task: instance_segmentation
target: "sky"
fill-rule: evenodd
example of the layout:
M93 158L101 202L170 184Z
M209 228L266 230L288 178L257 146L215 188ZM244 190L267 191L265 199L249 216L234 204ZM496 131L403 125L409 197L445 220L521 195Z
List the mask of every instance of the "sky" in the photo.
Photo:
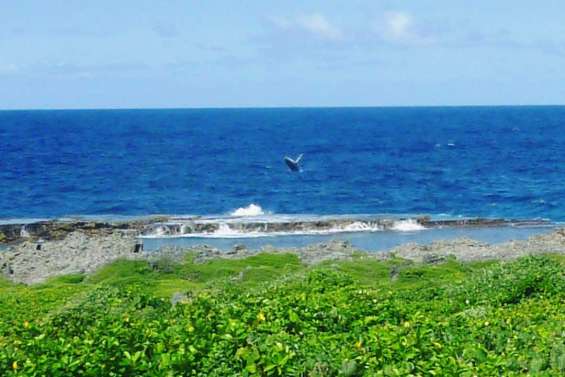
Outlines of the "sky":
M0 109L234 107L523 105L565 104L565 0L473 0L364 0L276 1L254 0L119 0L2 0L0 11Z

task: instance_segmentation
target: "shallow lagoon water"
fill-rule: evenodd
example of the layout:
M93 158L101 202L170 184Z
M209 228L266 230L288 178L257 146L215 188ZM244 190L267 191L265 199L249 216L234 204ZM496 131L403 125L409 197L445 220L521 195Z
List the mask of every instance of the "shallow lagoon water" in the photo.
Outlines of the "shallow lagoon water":
M268 245L278 249L300 247L332 240L342 240L349 241L354 247L368 251L384 251L403 244L412 242L426 244L439 240L448 240L465 237L492 244L500 243L512 240L522 240L534 235L552 231L555 226L514 227L468 227L460 228L452 227L429 229L411 232L384 231L372 232L363 232L317 235L292 235L246 238L184 238L180 237L158 238L143 238L144 250L149 251L155 251L164 246L176 246L186 248L202 245L208 245L226 251L237 245L244 245L251 250L259 250Z

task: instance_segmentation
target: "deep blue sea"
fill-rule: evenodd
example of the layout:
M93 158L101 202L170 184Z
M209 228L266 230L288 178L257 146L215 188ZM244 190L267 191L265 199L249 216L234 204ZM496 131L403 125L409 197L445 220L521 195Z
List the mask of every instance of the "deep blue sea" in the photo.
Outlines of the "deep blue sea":
M339 108L247 109L112 110L58 111L0 111L0 218L39 218L76 215L226 214L255 202L265 211L277 214L418 214L520 218L544 218L559 221L565 220L565 107L455 107L451 108ZM302 172L290 172L282 160L285 155L293 156L304 153Z

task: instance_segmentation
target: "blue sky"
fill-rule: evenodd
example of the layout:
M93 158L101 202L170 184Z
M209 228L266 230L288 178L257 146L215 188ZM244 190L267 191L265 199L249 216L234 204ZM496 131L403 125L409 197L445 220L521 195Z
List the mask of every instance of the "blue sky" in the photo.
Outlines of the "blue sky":
M122 0L118 1L2 0L0 11L0 108L116 108L185 107L467 105L565 104L565 2L561 0L496 0L459 1L455 0L358 1L318 1Z

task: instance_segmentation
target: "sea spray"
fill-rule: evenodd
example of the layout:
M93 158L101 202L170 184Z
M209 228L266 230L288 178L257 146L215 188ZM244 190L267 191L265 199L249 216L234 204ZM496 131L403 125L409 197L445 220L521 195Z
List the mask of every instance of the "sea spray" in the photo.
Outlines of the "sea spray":
M23 238L29 238L30 236L30 235L26 228L26 225L22 225L20 232L20 237Z
M391 230L395 231L406 232L425 230L426 228L413 219L406 219L408 220L403 220L395 222L392 227Z
M260 206L253 203L248 206L239 208L229 214L232 216L239 217L243 217L260 216L266 214Z

